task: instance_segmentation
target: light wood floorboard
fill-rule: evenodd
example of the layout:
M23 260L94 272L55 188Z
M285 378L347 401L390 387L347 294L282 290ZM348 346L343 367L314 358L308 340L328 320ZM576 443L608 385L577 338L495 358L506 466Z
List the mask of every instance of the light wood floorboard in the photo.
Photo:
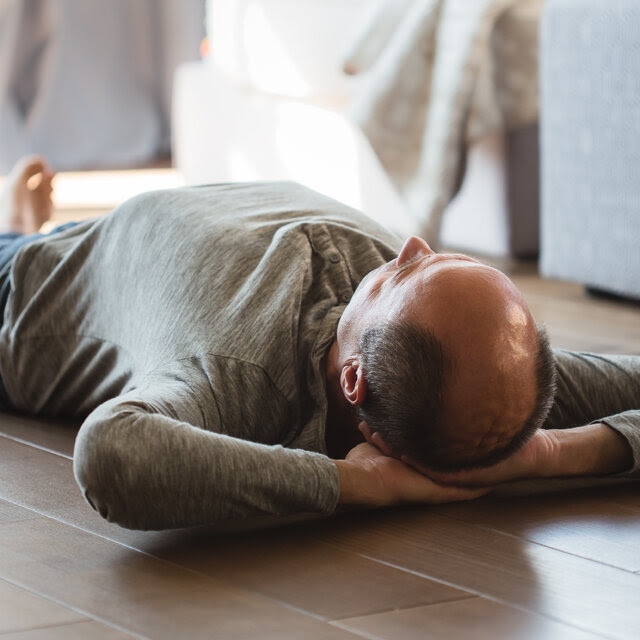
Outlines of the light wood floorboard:
M18 631L22 631L30 629L86 620L85 617L72 610L52 602L18 586L0 579L0 635Z
M85 640L89 639L94 640L130 640L133 638L139 637L105 625L92 621L87 621L71 624L52 626L19 631L1 635L2 640Z
M325 528L325 540L337 546L444 583L499 602L562 622L574 627L616 637L640 637L640 621L635 604L640 593L640 582L636 573L616 568L528 541L522 538L498 531L458 522L443 515L440 509L412 509L371 515L367 522L336 524ZM519 504L515 503L510 508L517 509Z
M467 639L480 640L491 640L513 638L521 640L592 640L601 636L571 628L544 617L525 612L479 597L460 601L441 603L432 606L390 611L384 613L343 620L336 624L342 628L360 631L385 640L395 640L400 637L406 640L463 640Z
M50 518L42 518L0 523L0 573L6 580L67 605L100 622L151 638L211 638L214 631L220 638L314 638L339 639L353 637L350 632L333 627L272 600L241 590L226 586L223 582L134 550Z
M472 504L452 505L443 509L447 516L469 523L508 533L571 554L630 571L640 571L640 499L637 482L607 487L593 487L572 491L569 499L567 493L560 492L523 496L518 499L519 509L513 509L513 497L495 497Z

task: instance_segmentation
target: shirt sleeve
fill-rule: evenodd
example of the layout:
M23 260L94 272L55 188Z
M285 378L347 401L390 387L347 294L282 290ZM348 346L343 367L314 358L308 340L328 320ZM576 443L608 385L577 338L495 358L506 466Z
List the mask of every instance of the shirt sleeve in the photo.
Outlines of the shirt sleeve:
M212 410L203 412L202 394L208 391L175 379L163 381L157 379L100 406L89 416L80 429L74 453L74 472L88 502L106 519L131 529L162 529L200 525L264 515L289 515L303 513L328 514L335 510L339 494L339 481L337 469L330 459L319 453L252 442L220 432L215 422L220 413L210 401L204 404Z
M640 475L640 356L614 355L604 355L555 349L554 353L558 372L558 384L553 406L544 426L548 428L568 428L596 422L602 422L615 430L626 439L633 452L634 465L623 475Z

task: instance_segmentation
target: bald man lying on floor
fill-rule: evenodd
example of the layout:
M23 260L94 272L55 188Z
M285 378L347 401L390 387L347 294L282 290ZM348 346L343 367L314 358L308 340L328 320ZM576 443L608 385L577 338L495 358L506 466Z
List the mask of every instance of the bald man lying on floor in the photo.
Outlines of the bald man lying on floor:
M425 241L413 236L403 243L360 213L298 185L288 183L232 184L153 192L131 199L103 218L42 235L24 235L48 217L51 173L42 158L22 162L8 183L2 220L0 291L5 320L0 334L1 389L5 407L41 415L84 417L76 443L73 469L87 500L103 517L129 528L156 529L194 525L263 514L332 513L339 504L387 505L406 502L434 503L478 497L495 483L522 477L636 473L640 467L640 359L551 351L544 331L537 327L519 291L504 274L463 255L435 254ZM29 190L27 177L39 172L41 185Z

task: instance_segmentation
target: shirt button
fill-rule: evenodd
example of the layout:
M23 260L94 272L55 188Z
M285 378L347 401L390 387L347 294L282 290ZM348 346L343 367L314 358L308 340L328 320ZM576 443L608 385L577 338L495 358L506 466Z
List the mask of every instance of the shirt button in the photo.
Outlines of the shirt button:
M337 253L333 252L328 254L328 258L330 262L335 264L336 263L340 262L340 255Z

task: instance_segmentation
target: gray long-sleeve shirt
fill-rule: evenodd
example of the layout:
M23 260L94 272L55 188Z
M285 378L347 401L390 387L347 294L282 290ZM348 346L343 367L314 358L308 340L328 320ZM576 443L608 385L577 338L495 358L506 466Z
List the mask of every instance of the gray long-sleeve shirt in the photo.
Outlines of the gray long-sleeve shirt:
M325 425L327 411L323 360L335 336L338 320L355 287L366 273L397 255L400 241L364 216L339 203L289 182L202 187L151 193L131 199L107 217L29 244L17 255L11 271L12 287L0 336L0 369L10 400L17 409L48 415L88 416L79 432L74 458L76 476L88 500L107 518L133 528L168 528L263 514L331 513L339 495L337 469L326 456ZM547 426L569 426L616 413L608 422L631 442L637 471L640 463L640 364L636 358L619 365L559 351L560 393Z
M626 439L632 449L634 462L633 467L626 471L627 475L640 475L640 356L594 354L555 349L554 353L557 367L557 390L554 403L545 423L545 428L568 428L595 422L602 422L614 429Z
M0 369L11 403L18 409L48 415L88 415L79 434L74 455L76 476L88 499L108 518L133 528L164 528L267 513L332 512L338 499L338 470L325 455L326 396L323 359L336 334L337 321L363 275L395 256L400 241L362 214L291 182L190 188L146 194L128 201L107 217L37 241L23 248L13 261L11 291L0 336Z

